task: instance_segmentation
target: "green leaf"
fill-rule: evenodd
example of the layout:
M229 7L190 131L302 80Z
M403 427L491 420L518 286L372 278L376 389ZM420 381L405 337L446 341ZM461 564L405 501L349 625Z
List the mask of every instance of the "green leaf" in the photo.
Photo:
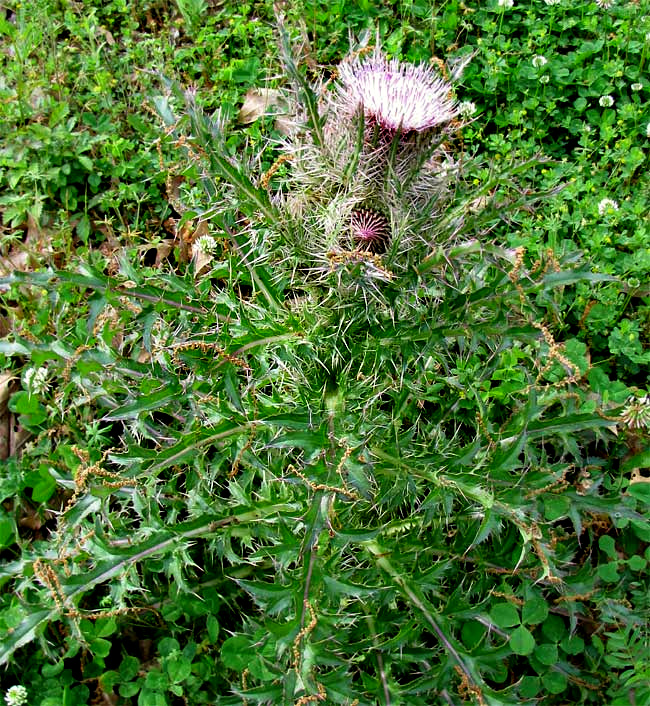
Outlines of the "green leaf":
M42 676L47 679L53 678L59 675L63 670L65 666L65 662L62 658L53 664L46 664L42 666L41 672Z
M642 556L634 555L628 559L627 563L631 570L637 572L642 571L647 567L647 562Z
M248 425L238 425L231 421L226 421L212 428L204 428L198 431L186 434L176 443L152 455L152 463L147 468L148 473L155 473L167 467L179 464L189 456L194 456L199 450L218 443L226 438L240 434L246 434L251 430ZM114 461L128 463L128 456L114 456Z
M227 639L223 644L221 648L221 658L225 666L239 672L243 671L256 654L256 650L251 644L250 640L247 636L241 635L236 635Z
M561 417L555 417L552 419L532 422L528 425L527 430L531 438L536 438L556 433L561 434L572 434L577 432L602 428L616 427L616 421L605 419L598 415L584 414L575 414Z
M537 696L539 693L541 685L539 677L528 676L524 676L521 680L519 692L522 697L527 699L531 699Z
M125 698L129 698L136 695L140 690L140 684L136 682L127 682L120 684L118 689L120 696Z
M567 676L563 673L555 670L550 670L541 676L543 686L552 694L559 694L566 690L568 683Z
M153 690L165 690L169 684L167 676L163 672L158 669L152 669L147 672L145 679L145 688Z
M167 689L167 684L163 687L161 687L161 691L157 690L152 690L147 688L143 688L138 698L138 706L168 706L168 702L163 691Z
M14 413L32 418L38 417L40 419L46 415L45 407L40 402L38 396L32 394L26 391L22 390L13 394L9 401L9 410Z
M313 431L298 431L285 433L275 438L267 445L271 448L301 448L311 454L327 446L327 432L325 428L321 428Z
M541 598L536 597L525 601L525 602L522 608L522 622L527 625L532 625L542 623L548 617L549 610L547 602Z
M140 668L140 662L136 657L128 655L123 658L119 668L119 672L120 676L123 681L130 681L136 677Z
M552 272L545 275L542 281L542 288L546 290L562 286L566 286L580 282L588 282L592 283L614 281L621 281L617 277L610 275L585 271L573 270L571 271L566 271Z
M373 596L377 595L377 588L370 588L339 580L329 576L324 576L323 579L329 595L334 596L342 595L351 596L355 598L359 598Z
M254 659L249 662L249 670L253 676L261 681L272 681L278 678L278 674L269 670L262 656L257 654Z
M614 559L618 559L614 538L608 535L601 535L598 540L599 547L609 558Z
M534 655L541 664L548 666L552 666L556 664L558 660L558 650L557 645L550 643L546 643L535 646Z
M213 614L208 615L206 625L209 639L212 644L216 643L219 633L219 623L217 619Z
M39 470L29 474L26 479L26 486L32 488L32 499L36 502L47 502L52 496L56 489L56 482L50 473L46 468L42 467Z
M567 633L565 622L559 615L549 614L546 620L541 625L542 632L546 638L552 642L557 643L565 637Z
M180 650L180 646L179 642L175 638L169 637L164 637L159 641L158 646L158 652L162 657L166 657Z
M500 525L500 517L489 508L486 508L483 519L475 537L474 537L470 546L466 551L467 553L474 547L486 540L494 531L499 529Z
M294 594L294 590L292 586L284 586L267 582L256 581L238 580L237 583L243 588L261 605L265 606L268 611L273 612L278 612L290 605Z
M650 449L643 451L628 458L622 463L621 470L624 473L636 468L650 468Z
M170 657L165 662L165 667L170 680L174 684L178 684L186 680L190 675L192 671L192 665L191 661L179 653Z
M585 644L583 638L574 634L573 636L567 636L561 640L560 646L564 651L566 653L570 655L575 655L579 654L583 652L585 648Z
M531 654L535 647L535 640L531 632L523 626L519 626L511 633L509 644L512 650L515 654L523 656Z
M115 687L118 686L121 682L120 676L118 672L111 670L102 673L99 678L99 682L101 687L105 692L110 693L114 690Z
M284 63L290 78L294 83L307 113L309 126L311 130L312 139L317 146L321 146L324 142L322 127L323 120L320 115L318 108L318 100L314 92L302 75L297 67L294 59L289 36L285 29L281 26L280 28Z
M177 399L179 395L179 390L174 386L167 385L149 395L141 395L134 401L116 408L103 418L108 421L117 421L132 418L136 418L141 412L156 410Z
M117 630L117 624L115 618L102 618L95 621L95 626L94 633L96 637L107 637L114 634Z
M650 506L650 483L640 482L638 483L634 483L629 485L628 491L629 495L642 502Z
M520 618L518 610L511 603L499 603L494 605L490 611L490 618L499 628L506 628L521 624Z
M17 627L12 630L9 636L6 635L0 642L0 664L6 663L13 652L22 646L30 642L35 638L36 630L51 614L50 610L32 610L25 617Z
M89 644L89 648L92 654L96 657L103 658L107 657L110 651L111 647L111 642L103 638L94 638Z
M567 516L569 514L571 507L571 501L568 497L560 495L550 495L544 498L544 515L547 520L554 521Z
M599 565L597 571L599 576L604 582L609 583L615 583L619 580L618 567L618 562L609 562L611 563L603 564Z
M646 542L650 542L650 522L631 519L630 524L634 532L640 540Z

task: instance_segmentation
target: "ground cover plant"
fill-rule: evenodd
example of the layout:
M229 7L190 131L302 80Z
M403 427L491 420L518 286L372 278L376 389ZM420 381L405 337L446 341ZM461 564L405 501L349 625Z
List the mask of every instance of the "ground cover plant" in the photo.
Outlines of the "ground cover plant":
M4 9L1 162L4 433L0 509L0 658L6 703L76 704L649 704L649 445L647 156L650 128L647 62L650 8L646 2L494 1L473 8L457 2L347 3L39 2Z

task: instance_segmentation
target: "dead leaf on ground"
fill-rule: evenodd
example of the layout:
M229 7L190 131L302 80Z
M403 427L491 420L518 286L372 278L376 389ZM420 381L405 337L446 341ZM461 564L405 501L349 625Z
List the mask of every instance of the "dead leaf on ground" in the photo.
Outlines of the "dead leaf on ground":
M280 91L276 89L258 88L251 88L246 93L243 104L238 114L238 122L245 125L249 125L267 113L271 107L280 109L281 111L286 110L286 103L282 97Z
M640 468L636 468L632 470L632 471L629 483L630 485L640 483L650 483L650 477L647 477L641 474Z
M191 248L191 257L194 267L194 274L196 279L205 272L209 270L210 264L214 258L214 254L204 249L198 239L208 234L208 227L207 222L203 221L199 223L192 239Z
M11 394L11 383L16 377L10 373L4 373L0 375L0 459L5 459L9 457L10 439L13 424L11 419L12 415L8 410L8 401Z
M9 411L8 406L9 399L19 386L17 382L17 376L10 373L2 373L0 376L0 459L6 459L16 454L20 448L31 435L19 425L16 415Z
M162 239L156 246L156 258L154 266L158 268L162 265L165 260L169 257L173 250L174 244L174 239Z
M294 118L287 114L277 116L274 125L276 131L285 136L290 136L296 132L299 126Z
M0 257L0 273L4 275L16 271L31 271L38 262L39 258L43 256L51 257L54 252L51 245L52 237L47 225L41 224L30 214L28 214L26 224L20 227L24 234L20 241L15 242L7 254Z

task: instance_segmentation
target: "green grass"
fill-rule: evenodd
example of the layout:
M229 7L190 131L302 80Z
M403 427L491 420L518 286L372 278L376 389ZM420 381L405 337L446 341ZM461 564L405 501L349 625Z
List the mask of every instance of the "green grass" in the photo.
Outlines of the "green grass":
M516 2L512 5L410 2L283 3L259 2L37 2L6 8L1 19L0 166L3 424L8 431L0 474L0 614L2 689L23 684L33 706L224 704L644 704L649 703L650 523L648 367L650 254L647 222L650 98L648 2ZM447 73L470 57L454 91L476 111L431 147L435 167L408 162L398 137L373 154L366 148L366 127L324 110L337 82L336 64L377 37L387 55L415 63L442 60ZM383 213L391 233L386 252L373 257L352 248L350 214L369 205ZM276 107L247 125L236 118L248 90L279 90ZM289 137L272 110L288 110L298 127Z

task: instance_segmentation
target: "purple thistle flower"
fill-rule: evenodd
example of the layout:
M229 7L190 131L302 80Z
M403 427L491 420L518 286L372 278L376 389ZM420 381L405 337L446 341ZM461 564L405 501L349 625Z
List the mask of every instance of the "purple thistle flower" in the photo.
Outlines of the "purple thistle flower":
M452 86L440 77L428 66L402 63L396 59L388 61L377 48L370 57L363 59L358 58L342 63L338 69L342 85L338 92L344 110L351 116L362 106L366 119L373 120L382 127L392 132L399 130L421 132L451 121L458 113L454 100L451 96Z
M353 244L362 250L368 251L374 253L382 252L386 247L390 231L388 222L385 216L379 212L371 209L364 208L360 208L353 211L350 218L350 227Z

